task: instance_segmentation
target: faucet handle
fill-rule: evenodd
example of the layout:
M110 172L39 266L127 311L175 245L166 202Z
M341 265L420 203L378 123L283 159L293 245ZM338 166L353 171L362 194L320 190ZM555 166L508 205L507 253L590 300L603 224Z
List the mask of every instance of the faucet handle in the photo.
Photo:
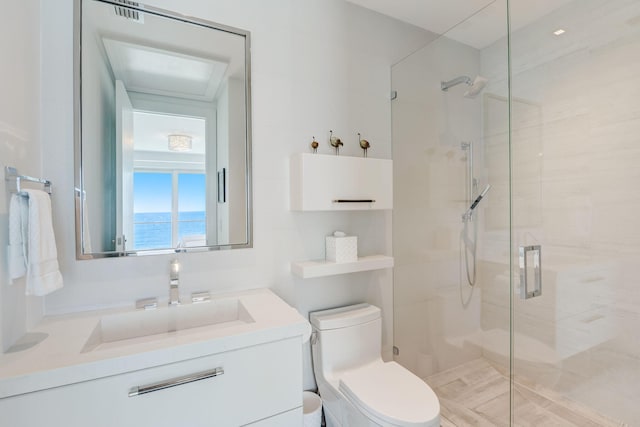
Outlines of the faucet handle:
M158 303L157 298L149 298L141 299L136 301L136 309L142 309L147 310L156 309L158 305Z
M191 300L193 304L200 303L210 302L211 301L211 297L209 292L207 291L202 291L200 292L193 292L191 295Z

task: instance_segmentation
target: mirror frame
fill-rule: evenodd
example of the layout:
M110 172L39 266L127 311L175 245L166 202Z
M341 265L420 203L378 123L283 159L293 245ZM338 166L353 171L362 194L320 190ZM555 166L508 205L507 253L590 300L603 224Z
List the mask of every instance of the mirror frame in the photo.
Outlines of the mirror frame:
M73 71L74 87L74 189L76 260L82 260L115 257L157 255L190 252L201 252L219 250L253 248L253 208L252 185L252 125L251 116L252 112L251 97L251 39L249 31L244 30L198 18L188 17L178 13L150 6L137 2L133 4L125 4L116 0L89 0L116 6L123 6L143 13L171 19L206 28L238 35L244 37L245 59L245 145L246 215L246 242L184 248L168 248L144 250L132 250L105 252L85 253L83 246L83 232L82 195L84 187L83 182L82 147L82 2L87 0L74 0L74 59Z

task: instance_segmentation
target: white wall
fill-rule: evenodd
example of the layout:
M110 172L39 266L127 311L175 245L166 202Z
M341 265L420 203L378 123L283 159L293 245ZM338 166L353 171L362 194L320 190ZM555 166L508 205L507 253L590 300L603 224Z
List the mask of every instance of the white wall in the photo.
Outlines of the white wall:
M307 280L296 279L289 272L290 261L324 257L324 236L338 228L358 235L362 254L391 253L391 212L295 213L288 210L288 159L291 154L308 150L313 135L322 143L320 152L329 153L327 140L329 128L345 140L344 155L362 155L356 143L356 131L372 142L371 157L390 158L390 65L418 47L432 36L428 33L338 0L250 0L189 1L154 0L149 4L249 30L252 34L254 249L180 255L184 266L181 281L182 293L205 289L217 292L268 286L305 315L310 310L367 300L383 306L385 320L384 349L390 355L391 339L392 282L390 270ZM43 96L47 113L42 119L48 138L42 152L45 158L44 171L56 182L55 221L65 288L46 298L47 313L55 313L120 303L131 304L136 298L167 295L169 256L137 257L83 261L75 261L73 209L72 13L70 0L42 3L47 44L43 46L44 72ZM305 382L307 387L314 386L307 359Z
M0 167L13 166L21 173L37 176L41 175L41 158L39 138L40 128L40 111L39 94L40 84L39 61L40 33L40 12L37 1L29 1L3 3L3 11L0 15L0 71ZM25 297L25 284L24 277L11 286L8 276L7 261L9 192L6 185L1 185L0 191L0 350L5 350L24 334L28 327L37 321L42 311L42 298L34 297Z

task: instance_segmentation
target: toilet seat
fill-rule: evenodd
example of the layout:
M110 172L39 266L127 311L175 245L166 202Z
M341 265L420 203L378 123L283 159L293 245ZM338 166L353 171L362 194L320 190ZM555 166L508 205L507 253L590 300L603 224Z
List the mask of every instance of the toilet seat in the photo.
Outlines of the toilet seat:
M340 378L339 389L349 400L365 414L381 425L388 425L406 427L431 427L440 425L440 410L438 398L428 385L406 369L394 362L385 363L381 361L355 370L346 372Z

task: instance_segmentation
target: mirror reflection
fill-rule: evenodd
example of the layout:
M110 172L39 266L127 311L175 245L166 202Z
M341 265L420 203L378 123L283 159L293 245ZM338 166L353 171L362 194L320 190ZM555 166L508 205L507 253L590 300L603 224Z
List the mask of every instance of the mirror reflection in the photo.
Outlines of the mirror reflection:
M81 9L81 28L79 36L80 105L77 119L81 137L76 146L77 154L76 187L78 258L159 253L170 251L250 246L250 185L249 54L249 33L203 21L195 21L132 2L127 5L105 0L79 0Z

